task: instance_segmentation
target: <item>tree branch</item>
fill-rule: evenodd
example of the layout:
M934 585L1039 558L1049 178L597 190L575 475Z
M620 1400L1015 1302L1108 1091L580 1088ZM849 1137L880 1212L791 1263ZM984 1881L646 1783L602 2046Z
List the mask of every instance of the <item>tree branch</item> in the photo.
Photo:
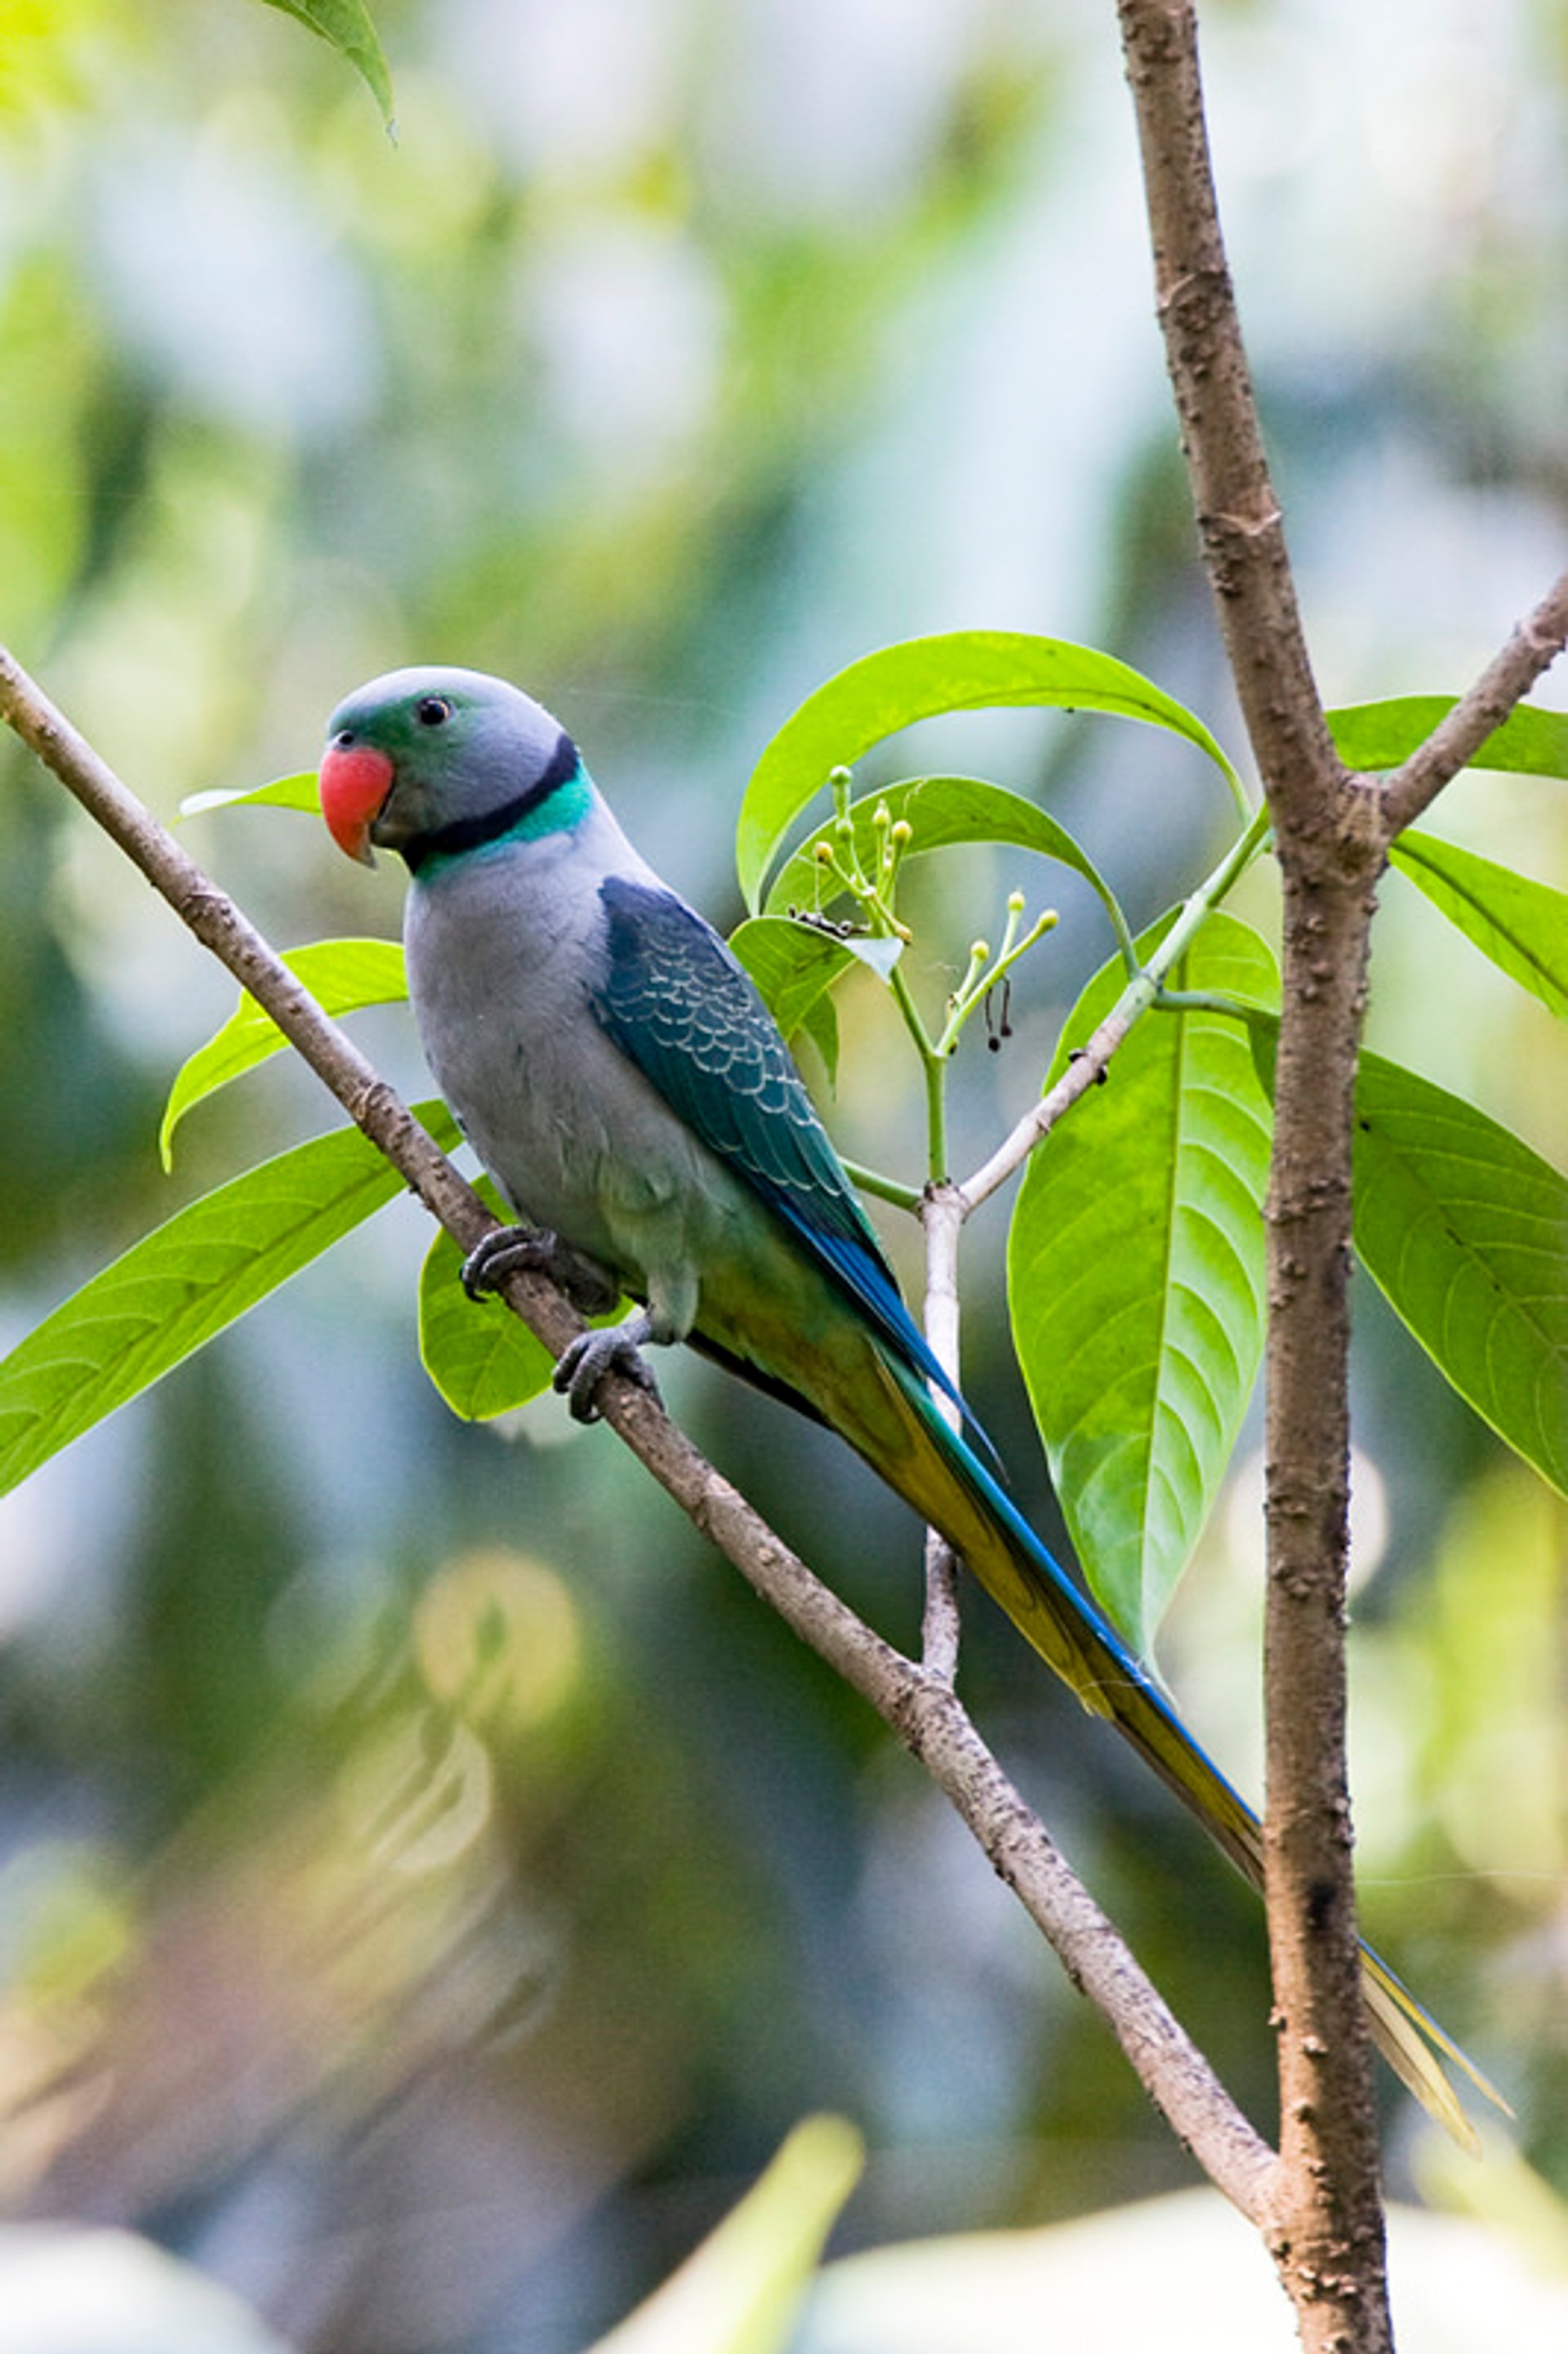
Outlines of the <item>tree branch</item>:
M1327 729L1313 677L1286 545L1282 514L1269 474L1224 243L1212 175L1192 0L1118 0L1125 63L1135 103L1155 274L1156 298L1202 550L1234 683L1260 775L1289 783L1290 813L1304 828L1333 821L1342 771Z
M1510 637L1467 691L1415 753L1383 782L1380 799L1385 842L1391 840L1423 812L1509 716L1568 643L1568 572L1564 572Z
M905 1659L850 1610L770 1529L639 1385L611 1374L598 1394L604 1418L662 1487L801 1639L872 1705L931 1775L1050 1944L1075 1984L1097 2006L1157 2106L1218 2188L1257 2224L1268 2214L1277 2160L1240 2112L990 1752L947 1681ZM466 1251L495 1223L484 1205L349 1039L302 989L254 928L149 813L4 649L0 647L0 715L124 851L185 923L276 1021L308 1064ZM582 1327L567 1302L542 1276L516 1273L502 1288L508 1304L556 1355Z
M1266 1744L1266 1885L1280 2044L1281 2196L1271 2242L1308 2354L1380 2354L1391 2346L1370 2040L1360 1993L1345 1737L1344 1593L1348 1553L1349 1318L1351 1111L1372 897L1383 848L1368 792L1350 779L1331 744L1312 674L1226 262L1211 169L1192 0L1118 0L1127 67L1137 111L1160 315L1205 563L1234 682L1275 826L1285 898L1283 994L1268 1209Z

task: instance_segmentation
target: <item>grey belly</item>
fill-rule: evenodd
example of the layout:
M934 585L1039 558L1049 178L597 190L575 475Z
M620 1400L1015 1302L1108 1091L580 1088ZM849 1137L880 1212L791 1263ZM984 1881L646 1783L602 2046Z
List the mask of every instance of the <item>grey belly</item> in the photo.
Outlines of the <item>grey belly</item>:
M587 1013L574 1027L568 1054L554 1036L531 1038L494 1016L426 1038L426 1053L443 1092L482 1161L520 1218L551 1229L576 1249L602 1261L642 1297L662 1280L678 1281L701 1264L715 1187L723 1194L734 1183Z

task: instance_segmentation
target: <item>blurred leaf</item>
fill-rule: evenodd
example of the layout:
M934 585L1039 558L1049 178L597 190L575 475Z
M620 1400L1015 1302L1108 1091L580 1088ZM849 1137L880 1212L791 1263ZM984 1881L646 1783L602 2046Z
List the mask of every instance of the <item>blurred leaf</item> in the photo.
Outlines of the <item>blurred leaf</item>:
M1008 1244L1010 1302L1014 1339L1060 1500L1091 1588L1137 1649L1146 1651L1220 1485L1254 1383L1263 1346L1266 1305L1263 1214L1272 1116L1245 1022L1206 1010L1151 1010L1136 1024L1115 1057L1106 1087L1091 1089L1029 1161ZM1236 918L1216 912L1170 977L1172 989L1218 991L1266 1009L1277 1003L1277 974L1266 943ZM1048 1086L1115 1003L1127 980L1118 959L1092 980L1065 1027ZM1146 956L1168 927L1169 917L1139 941Z
M376 31L363 0L266 0L266 4L282 10L316 33L357 69L376 101L388 129L393 125L393 93L388 69Z
M731 936L729 945L750 975L786 1039L803 1028L821 1055L831 1082L836 1078L839 1043L836 1014L828 992L853 962L847 943L829 933L780 917L764 916L745 919Z
M22 247L8 263L0 304L0 579L5 583L5 633L13 644L39 631L68 592L80 558L89 522L89 470L84 461L84 414L94 394L96 354L90 315L82 294L53 257ZM42 94L35 79L48 32L45 23L17 25L14 11L0 5L0 115L5 107L7 77L22 55L35 103ZM58 5L49 5L37 17L57 17Z
M68 1299L0 1363L0 1494L19 1483L48 1458L183 1361L399 1192L406 1181L358 1129L340 1129L290 1150L198 1199L153 1232ZM459 1134L444 1107L433 1101L416 1108L417 1116L443 1149L453 1149Z
M320 804L318 775L314 770L289 775L251 789L203 790L185 797L180 803L181 817L191 817L230 806L251 805L285 808L320 816Z
M1406 832L1392 844L1391 862L1496 965L1560 1016L1568 1016L1568 895L1468 851L1421 832Z
M1362 1054L1358 1079L1354 1235L1359 1256L1397 1313L1455 1388L1510 1446L1559 1490L1568 1494L1568 1180L1509 1129L1432 1083L1374 1055Z
M418 1332L421 1362L434 1386L450 1410L463 1419L484 1420L516 1408L548 1389L555 1363L548 1351L497 1297L471 1299L461 1281L463 1253L445 1229L439 1229L422 1265L418 1291ZM488 1178L480 1178L475 1188L494 1214L507 1223L513 1215Z
M948 711L1003 705L1053 705L1132 717L1170 729L1195 744L1216 764L1239 801L1242 789L1225 755L1202 721L1129 666L1093 649L1021 632L964 631L904 642L864 657L817 689L784 725L767 747L747 789L737 829L737 869L747 907L756 912L768 870L791 825L826 782L833 767L853 764L874 744L920 719Z
M1395 768L1415 751L1456 705L1455 696L1429 695L1399 697L1345 707L1325 714L1340 757L1353 769L1375 771ZM1518 707L1470 758L1472 768L1568 778L1568 715L1525 705Z
M372 938L347 938L318 942L282 953L282 961L328 1013L334 1016L368 1004L400 1001L408 994L403 949L399 943ZM288 1044L285 1035L254 999L242 991L238 1008L217 1033L182 1065L172 1084L159 1133L159 1150L165 1172L171 1168L173 1139L179 1121L192 1106L251 1069Z
M982 779L935 775L909 779L864 796L852 805L854 852L865 872L874 872L880 847L874 817L877 808L885 803L892 822L907 822L913 833L905 856L912 857L958 843L1003 843L1044 855L1069 867L1090 884L1108 913L1119 940L1127 929L1114 893L1086 852L1059 822L1027 798ZM816 860L817 845L835 841L836 816L817 828L791 854L768 891L765 905L768 915L781 914L792 905L817 908L826 892L834 896L833 879Z
M807 2118L791 2132L758 2183L673 2276L626 2321L596 2345L591 2354L781 2354L789 2343L800 2303L815 2272L828 2234L860 2175L864 2157L860 2136L847 2121L829 2115Z

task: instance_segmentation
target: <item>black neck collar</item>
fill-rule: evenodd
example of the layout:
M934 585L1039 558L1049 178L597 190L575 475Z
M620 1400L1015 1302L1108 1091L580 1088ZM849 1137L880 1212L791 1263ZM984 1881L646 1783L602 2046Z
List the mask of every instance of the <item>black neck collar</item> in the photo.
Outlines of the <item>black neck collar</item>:
M397 846L410 873L416 876L430 859L450 857L498 840L506 835L574 779L581 767L577 748L563 729L547 766L535 781L512 799L485 812L456 820L417 835Z

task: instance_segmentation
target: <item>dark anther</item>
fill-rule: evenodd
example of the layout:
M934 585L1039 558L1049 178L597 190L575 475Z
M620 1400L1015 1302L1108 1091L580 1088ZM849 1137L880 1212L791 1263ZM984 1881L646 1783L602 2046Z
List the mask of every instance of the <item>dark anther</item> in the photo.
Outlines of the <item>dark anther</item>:
M1011 1023L1011 974L1003 976L1000 988L1000 1011L993 1014L993 994L988 991L985 1000L985 1013L988 1049L993 1053L999 1052L1003 1041L1013 1035Z

